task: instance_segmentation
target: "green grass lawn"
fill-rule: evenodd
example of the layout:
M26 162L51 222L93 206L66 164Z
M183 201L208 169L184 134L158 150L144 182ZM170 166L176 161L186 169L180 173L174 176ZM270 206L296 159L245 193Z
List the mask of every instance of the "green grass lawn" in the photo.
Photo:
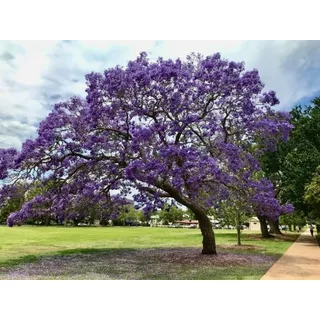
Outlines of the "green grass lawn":
M242 237L244 246L240 248L236 246L236 232L231 230L216 230L216 239L219 255L213 257L200 254L202 237L198 229L149 228L139 227L80 227L76 228L68 227L44 227L28 226L9 228L5 226L0 226L0 279L173 279L259 279L278 258L283 254L296 238L297 234L290 234L272 239L262 240L258 234L247 231L243 232Z

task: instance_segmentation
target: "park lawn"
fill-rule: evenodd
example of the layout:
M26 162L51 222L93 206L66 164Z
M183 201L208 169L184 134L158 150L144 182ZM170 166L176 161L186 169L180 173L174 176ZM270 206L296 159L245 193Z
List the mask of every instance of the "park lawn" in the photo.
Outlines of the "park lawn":
M67 227L46 227L26 226L10 228L0 225L0 279L259 279L288 248L296 238L298 234L289 234L271 239L261 239L258 233L244 231L242 235L243 247L236 246L236 232L232 230L215 230L219 256L200 255L202 238L199 229L150 228L144 227Z

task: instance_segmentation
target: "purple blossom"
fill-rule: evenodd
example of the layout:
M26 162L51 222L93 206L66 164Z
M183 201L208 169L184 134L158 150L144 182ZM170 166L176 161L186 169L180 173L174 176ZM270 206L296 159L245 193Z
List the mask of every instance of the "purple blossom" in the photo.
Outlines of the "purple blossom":
M69 219L86 215L87 209L97 204L102 215L113 216L134 188L138 193L133 196L136 204L144 209L146 214L161 207L167 199L172 199L191 208L198 207L201 212L207 212L208 208L231 196L237 190L248 190L246 201L249 207L264 215L275 217L282 213L293 211L290 205L281 206L275 198L272 184L264 179L258 180L254 177L260 170L258 156L265 151L274 149L278 140L287 138L292 127L287 114L274 111L271 107L279 102L273 91L262 93L263 86L257 70L245 71L244 64L226 60L217 54L204 58L199 55L190 55L185 63L178 59L174 61L160 58L155 62L150 62L145 52L134 61L130 61L125 68L117 67L108 69L102 73L91 73L86 76L86 100L75 97L56 105L50 114L41 122L36 139L25 141L19 154L14 149L0 150L0 180L11 174L19 174L20 179L34 180L45 184L51 181L51 187L46 189L42 196L37 196L25 204L19 212L12 213L8 220L8 225L14 225L36 215L50 213L58 219ZM265 141L260 147L252 148L256 141ZM115 191L119 195L111 196Z

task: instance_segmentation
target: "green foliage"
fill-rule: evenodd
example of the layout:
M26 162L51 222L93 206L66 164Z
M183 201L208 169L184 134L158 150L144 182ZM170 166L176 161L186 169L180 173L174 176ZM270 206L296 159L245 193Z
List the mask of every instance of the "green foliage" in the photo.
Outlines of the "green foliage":
M252 215L252 214L246 211L245 210L242 201L233 199L233 201L226 201L221 203L219 207L219 213L217 216L222 222L223 225L231 225L236 227L238 235L237 240L238 245L241 245L241 226L247 222L248 220Z
M304 197L306 202L311 205L312 209L310 216L311 220L312 220L318 223L320 222L320 166L319 166L314 174L312 179L310 183L306 186L305 191L305 195Z
M183 216L190 220L197 220L197 219L194 213L189 209L187 209L183 214L185 215ZM213 210L211 213L211 208L208 214L209 216L212 215L213 215Z
M175 206L170 206L166 205L163 209L158 212L160 220L162 220L165 225L169 223L174 223L183 219L184 217L185 212L181 209Z
M311 181L306 187L305 194L305 198L306 202L310 203L314 208L320 208L320 167L318 167L316 172L315 172Z
M289 226L293 225L302 227L306 225L306 218L302 212L295 211L292 215L282 215L279 220L279 223L282 225L289 225Z
M249 213L244 211L243 206L242 206L240 201L234 201L232 202L222 202L219 208L219 212L217 216L223 223L221 224L226 225L231 225L236 227L239 226L239 227L248 221L249 218L253 215Z
M145 220L146 220L143 212L139 210L136 210L133 205L126 205L128 206L124 206L120 212L119 216L117 219L113 220L113 224L116 225L121 226L119 225L124 225L129 222L138 222L136 221L145 222Z
M1 224L5 224L8 217L11 213L20 210L22 206L25 201L24 191L23 189L23 185L18 185L18 187L15 193L11 198L6 200L5 202L0 204L0 222Z
M277 151L267 153L260 158L261 164L266 177L272 181L276 189L277 198L283 203L288 201L294 205L297 212L307 217L309 212L311 211L310 202L305 199L305 188L311 181L316 169L320 164L320 98L317 98L312 101L313 105L304 108L300 106L295 107L291 112L291 123L295 126L287 142L278 142Z

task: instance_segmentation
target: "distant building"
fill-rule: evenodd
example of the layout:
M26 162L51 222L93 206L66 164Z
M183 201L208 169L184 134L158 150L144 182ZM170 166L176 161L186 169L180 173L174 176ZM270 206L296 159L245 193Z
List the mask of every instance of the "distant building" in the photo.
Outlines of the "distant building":
M183 226L188 226L193 225L197 227L198 229L199 225L199 224L198 220L184 220L180 221L176 221L176 224L179 224Z
M159 215L153 215L151 216L150 217L150 226L158 225L160 223L160 219Z
M253 217L248 220L248 225L249 223L248 229L252 231L260 231L260 222L258 218L257 217Z

